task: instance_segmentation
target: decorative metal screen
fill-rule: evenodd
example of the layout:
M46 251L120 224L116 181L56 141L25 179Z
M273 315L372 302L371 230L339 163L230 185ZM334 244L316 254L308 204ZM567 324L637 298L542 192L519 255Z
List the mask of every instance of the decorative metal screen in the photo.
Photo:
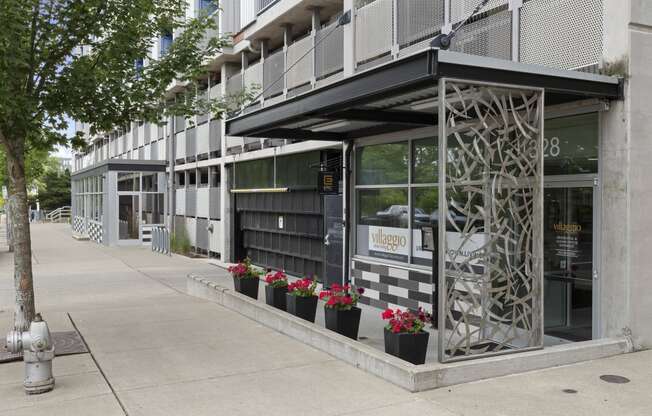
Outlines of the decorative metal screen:
M439 357L442 362L541 347L543 334L542 329L542 183L543 91L467 83L462 81L440 80L440 166L439 225L440 252L439 259Z
M603 0L529 0L524 3L521 10L520 31L520 58L521 62L543 65L565 69L577 69L599 64L601 60L603 48ZM560 39L564 40L561 44Z

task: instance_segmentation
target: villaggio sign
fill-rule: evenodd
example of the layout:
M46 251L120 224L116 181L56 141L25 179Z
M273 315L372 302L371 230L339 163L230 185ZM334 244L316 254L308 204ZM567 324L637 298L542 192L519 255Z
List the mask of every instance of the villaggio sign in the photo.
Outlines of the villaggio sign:
M408 260L409 250L409 230L401 228L384 227L368 226L368 244L369 254L376 257L405 262Z

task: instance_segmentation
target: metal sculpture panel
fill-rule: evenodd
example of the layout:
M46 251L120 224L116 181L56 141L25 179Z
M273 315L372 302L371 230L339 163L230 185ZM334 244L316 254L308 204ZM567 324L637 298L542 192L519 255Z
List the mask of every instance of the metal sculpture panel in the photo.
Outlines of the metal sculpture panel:
M542 223L542 185L543 91L468 83L463 81L440 80L440 190L440 200L439 233L441 251L439 259L439 357L441 362L480 357L541 347L543 338L542 311Z

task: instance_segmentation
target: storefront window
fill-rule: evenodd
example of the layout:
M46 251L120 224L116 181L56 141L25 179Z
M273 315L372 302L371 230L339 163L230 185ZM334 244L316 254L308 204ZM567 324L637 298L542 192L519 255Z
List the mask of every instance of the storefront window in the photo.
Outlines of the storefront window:
M596 173L598 169L598 152L599 132L598 113L593 113L577 116L557 118L546 120L544 146L544 167L545 175L562 175Z
M118 191L123 192L136 191L140 191L140 173L136 173L118 172Z
M433 137L413 141L413 152L412 157L413 161L412 166L413 166L412 183L438 183L438 153L436 141L437 139Z
M357 228L357 254L367 256L427 266L431 265L432 259L431 253L421 250L421 227L436 224L438 196L438 158L436 138L430 137L397 143L381 144L356 148Z
M357 171L357 185L408 184L408 142L374 145L358 148L356 161Z

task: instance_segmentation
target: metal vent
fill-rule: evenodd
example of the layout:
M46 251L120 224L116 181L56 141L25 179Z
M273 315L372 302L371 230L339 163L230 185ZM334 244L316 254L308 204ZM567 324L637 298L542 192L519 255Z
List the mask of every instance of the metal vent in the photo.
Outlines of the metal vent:
M521 62L543 65L565 69L576 69L589 67L597 64L601 61L603 48L603 0L530 0L525 2L521 10L520 57Z

